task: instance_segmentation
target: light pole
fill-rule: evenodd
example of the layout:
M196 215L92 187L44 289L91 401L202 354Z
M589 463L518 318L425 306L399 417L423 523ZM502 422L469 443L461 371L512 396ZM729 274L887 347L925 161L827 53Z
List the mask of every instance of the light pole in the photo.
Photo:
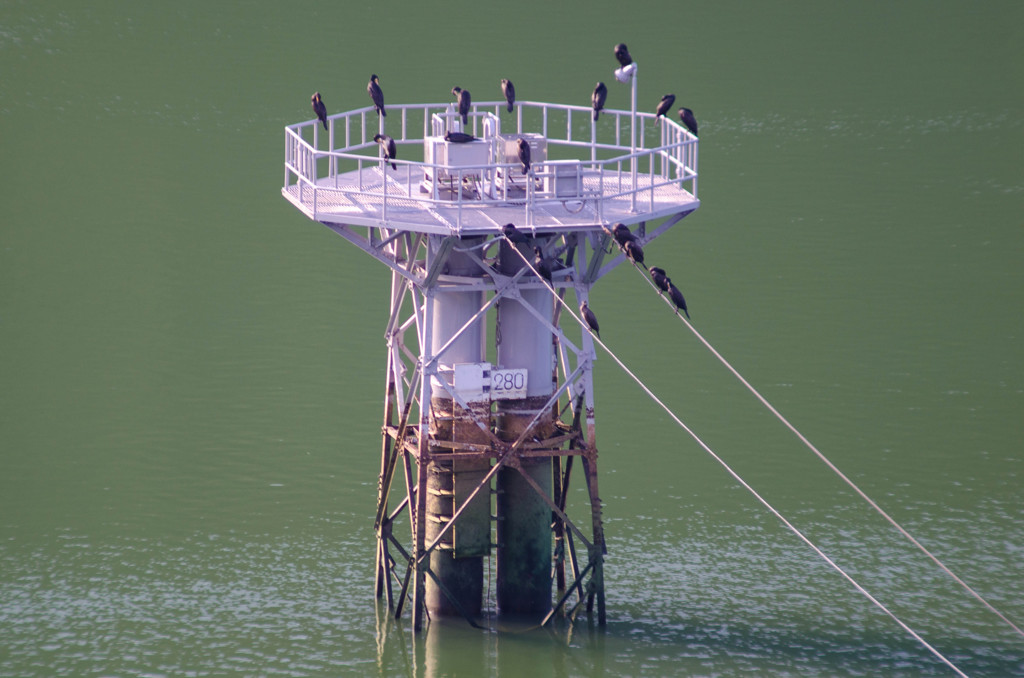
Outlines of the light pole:
M622 63L623 59L620 55L619 46L625 55L627 62L614 71L616 81L623 83L631 82L631 180L632 184L631 201L631 211L636 213L636 194L637 172L636 145L637 88L637 64L629 56L624 44L620 44L616 49L616 55Z

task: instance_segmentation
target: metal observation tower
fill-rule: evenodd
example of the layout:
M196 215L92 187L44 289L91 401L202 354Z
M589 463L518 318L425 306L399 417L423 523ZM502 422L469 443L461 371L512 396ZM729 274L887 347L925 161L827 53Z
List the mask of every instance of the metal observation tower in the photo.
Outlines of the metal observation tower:
M605 623L603 564L606 551L601 517L592 368L596 356L591 334L567 310L588 299L592 285L625 260L606 228L616 222L627 224L644 245L697 209L698 139L675 121L636 111L636 63L618 70L615 77L633 87L631 111L603 109L595 122L592 108L530 101L475 103L463 122L455 103L387 105L383 118L370 106L329 116L285 127L284 197L311 219L321 223L391 269L391 294L386 329L386 381L376 515L376 590L398 618L410 603L415 629L422 628L425 615L480 618L484 602L485 557L496 557L495 601L499 615L546 623L556 614L573 615L583 605ZM590 508L573 518L572 483L584 485ZM544 260L562 258L548 281L537 275L535 246ZM395 157L385 160L374 135L386 133L395 140ZM515 244L501 233L510 222L529 240ZM520 139L529 145L532 164L527 172L519 155ZM570 289L575 303L561 303Z

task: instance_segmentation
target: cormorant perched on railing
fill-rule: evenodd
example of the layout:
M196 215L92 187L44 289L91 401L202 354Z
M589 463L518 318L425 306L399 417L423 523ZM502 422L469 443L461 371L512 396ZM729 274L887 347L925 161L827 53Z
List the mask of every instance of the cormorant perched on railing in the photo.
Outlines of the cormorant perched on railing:
M517 245L529 242L529 237L517 229L511 222L502 227L502 233L510 242Z
M670 279L668 283L670 297L677 308L681 309L688 319L690 319L685 299L682 294L674 284L673 285Z
M384 150L384 157L385 161L391 161L391 164L394 170L397 170L397 164L393 162L393 161L397 156L397 148L395 140L390 135L375 134L374 139Z
M655 115L656 116L655 125L658 125L660 117L664 116L669 110L674 103L675 99L675 94L666 94L661 99L656 108Z
M583 319L596 336L600 339L599 330L599 325L596 316L589 307L587 301L583 301L580 306L580 312Z
M512 114L516 97L514 84L509 79L501 79L501 88L507 104L507 112Z
M326 108L322 100L319 92L315 92L311 99L312 107L317 117L323 124L324 129L328 130Z
M383 93L379 85L378 76L374 73L370 78L367 88L368 93L375 107L378 116L386 116L384 105Z
M678 111L681 121L694 136L698 136L698 123L692 110L683 106Z
M593 120L597 121L599 117L599 113L604 107L607 96L607 86L602 82L598 82L592 94Z
M659 289L664 292L668 292L671 281L667 276L665 271L658 267L651 267L649 270L652 280Z
M464 126L468 125L468 115L470 111L471 103L471 96L469 91L456 86L451 91L456 98L458 103L458 110Z
M523 165L522 174L526 175L529 171L531 166L531 151L529 143L526 139L519 138L517 143L518 151L518 158Z
M614 49L614 54L622 67L629 66L632 62L632 58L625 43L618 43Z

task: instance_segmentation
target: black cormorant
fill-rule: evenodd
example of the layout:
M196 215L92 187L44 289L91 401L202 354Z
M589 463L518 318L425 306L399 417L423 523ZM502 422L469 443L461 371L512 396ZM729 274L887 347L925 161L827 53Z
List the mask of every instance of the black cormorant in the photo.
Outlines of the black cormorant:
M518 157L523 166L522 174L527 174L531 166L531 151L529 143L526 139L519 138L517 143L518 149Z
M599 325L596 316L589 307L587 301L583 301L580 306L580 312L584 320L588 326L598 338L600 338L599 331Z
M378 76L374 73L370 78L367 88L368 93L372 101L379 116L386 116L382 91L379 85Z
M688 108L684 107L678 110L681 121L694 136L698 136L698 123L692 110Z
M317 117L323 124L324 130L328 129L326 108L322 100L319 92L315 92L311 99L312 107Z
M622 223L616 223L612 229L612 233L614 238L620 247L625 247L626 242L636 240L636 236L632 234L628 227Z
M691 317L689 316L685 299L683 295L674 284L673 285L670 280L668 281L670 297L677 308L681 309L688 319Z
M656 116L655 124L657 125L660 117L664 116L669 111L675 100L675 94L666 94L661 99L656 108L655 114Z
M625 241L622 247L627 257L635 263L645 268L644 261L644 254L642 248L635 239Z
M511 222L502 227L502 233L508 240L514 244L521 244L529 242L529 237L517 229Z
M507 103L507 112L512 113L516 96L514 84L509 79L501 79L501 88Z
M622 67L629 66L632 62L632 58L625 43L620 43L615 46L614 51L615 56Z
M538 246L534 247L535 256L533 264L539 275L550 283L552 283L552 273L565 267L561 260L554 257L544 257L542 249Z
M599 117L599 113L604 107L607 96L607 90L606 85L602 82L598 82L592 94L593 120L596 121Z
M397 148L395 140L390 135L375 134L374 141L378 142L384 150L384 157L385 161L391 161L391 164L394 170L397 170L397 164L392 161L394 160L397 156Z
M652 280L659 289L664 292L668 292L671 281L667 276L665 271L658 267L651 267L649 270Z
M463 122L464 126L468 125L468 115L470 111L471 103L471 96L469 91L456 86L452 90L452 94L456 97L458 104L458 110Z
M445 133L444 139L449 142L456 143L467 143L476 140L477 138L470 134L454 131L450 131Z

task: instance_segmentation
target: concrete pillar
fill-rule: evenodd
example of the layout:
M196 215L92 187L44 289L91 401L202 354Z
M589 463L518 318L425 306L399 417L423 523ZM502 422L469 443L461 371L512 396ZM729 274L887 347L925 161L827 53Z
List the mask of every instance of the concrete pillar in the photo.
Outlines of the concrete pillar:
M551 509L515 468L502 468L496 476L498 527L497 576L496 591L499 613L543 617L551 608ZM552 295L547 289L521 290L522 301L503 298L498 307L497 358L500 368L528 368L527 397L521 400L498 401L498 435L502 440L515 441L553 392L554 351L551 331L523 306L530 303L544 318L551 318L554 306ZM521 460L521 468L551 496L551 458ZM505 241L501 246L499 265L503 274L512 275L525 265ZM534 435L542 438L550 435L554 427L553 416L549 410L543 413ZM519 247L528 258L532 258L532 251L524 244Z
M430 436L432 440L456 443L456 447L432 445L429 449L432 459L427 466L426 527L426 544L431 543L446 525L469 493L486 474L490 466L490 459L458 459L453 455L458 443L486 443L489 437L472 422L469 413L456 406L449 393L436 381L431 384ZM464 612L473 617L481 613L483 578L483 557L490 553L490 489L480 493L430 557L430 568L457 601L458 605L452 603L429 575L425 582L425 604L431 614L437 616L454 616ZM485 293L447 290L439 286L434 295L430 354L435 355L483 306ZM454 365L460 363L480 363L485 357L485 320L481 317L439 357L439 378L452 383ZM464 254L451 252L445 271L452 275L478 276L482 274L478 266ZM463 240L456 247L470 247L478 241ZM486 423L489 418L489 409L481 413Z

